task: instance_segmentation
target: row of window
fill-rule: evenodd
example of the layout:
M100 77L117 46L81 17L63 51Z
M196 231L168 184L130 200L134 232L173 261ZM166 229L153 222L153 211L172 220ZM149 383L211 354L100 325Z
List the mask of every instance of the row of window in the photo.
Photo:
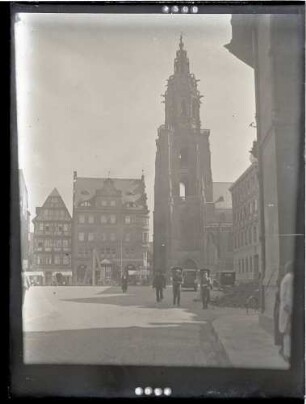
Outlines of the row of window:
M101 207L105 208L109 207L113 208L114 206L115 208L118 203L116 201L112 200L113 201L103 200L95 200L94 202L90 201L85 201L81 202L79 206L82 207L93 207L93 206L97 207ZM124 206L124 208L133 208L139 206L134 202L127 202L123 204Z
M61 201L60 197L49 197L48 200L48 206L52 207L56 207L60 205Z
M40 248L63 248L65 249L70 247L71 245L71 241L67 239L36 239L35 242L35 247L39 249Z
M51 223L40 222L35 224L35 231L43 231L57 233L65 232L69 232L71 229L71 225L66 223L65 224Z
M121 251L115 248L109 247L105 247L100 250L100 258L101 260L108 257L115 258L115 257L119 258L121 254ZM137 251L133 248L123 248L122 253L123 257L128 256L134 256L136 252ZM84 258L90 258L91 256L91 251L87 249L79 249L78 254L79 257ZM147 254L145 251L143 254L143 259L147 261Z
M115 224L119 221L117 215L113 214L107 214L96 216L92 214L79 214L78 217L78 223L83 224L92 224L96 223L109 224ZM142 224L147 225L149 224L149 220L147 217L143 218L136 217L128 215L127 215L125 216L124 216L123 220L125 224L130 224L134 222L135 220L140 221L141 221Z
M89 224L93 224L98 222L96 221L100 221L100 223L105 224L115 224L119 221L117 216L113 214L107 215L100 215L99 218L91 214L86 215L82 214L81 213L78 217L78 223L83 224L87 223ZM127 215L125 216L124 217L124 223L126 224L130 224L137 218ZM148 218L143 218L142 221L143 224L148 225ZM139 218L136 219L139 220Z
M82 242L85 241L95 241L93 240L97 239L100 241L113 241L120 240L122 236L119 236L115 233L101 233L97 235L94 234L96 233L90 232L87 233L83 232L79 232L78 235L78 240ZM130 233L126 233L123 238L123 241L129 242L132 241L132 236ZM142 233L142 241L143 243L147 243L149 241L149 237L148 233Z
M95 216L90 214L88 215L79 215L78 218L78 222L81 224L86 224L84 223L93 224L95 223ZM116 224L117 220L117 219L116 215L101 215L100 218L100 222L104 224L108 223L112 224ZM125 223L127 224L131 223L131 219L130 216L126 216L125 219Z
M259 270L259 258L258 254L253 255L255 256L250 255L249 257L242 258L238 260L238 273L240 274L249 273L253 273L258 274Z
M63 219L66 217L67 217L67 213L65 210L61 209L41 209L40 214L41 215L45 218Z
M238 210L236 210L233 214L233 220L234 224L239 224L239 223L244 221L249 218L250 218L250 215L257 213L258 209L258 204L257 199L254 199Z
M108 206L115 207L117 203L116 200L105 200L101 199L103 200L98 200L98 206L106 207ZM84 207L88 207L92 206L92 203L90 201L84 201L79 205Z
M257 227L256 225L252 226L251 226L245 230L242 230L236 233L234 239L234 245L235 249L245 246L251 245L252 244L257 243L258 240Z
M62 255L64 256L58 255L34 255L34 263L38 265L53 265L51 264L60 265L70 265L70 255Z

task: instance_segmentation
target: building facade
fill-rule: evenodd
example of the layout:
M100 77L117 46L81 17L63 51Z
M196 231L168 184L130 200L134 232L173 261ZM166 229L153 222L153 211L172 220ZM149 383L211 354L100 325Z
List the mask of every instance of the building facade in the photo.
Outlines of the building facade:
M21 256L22 270L29 270L29 240L30 218L30 214L28 206L28 193L22 169L19 169L19 187L20 209L20 232L21 252Z
M261 254L260 231L260 213L259 194L258 171L258 164L254 161L250 166L235 182L231 187L233 212L233 230L234 252L234 267L236 274L236 281L245 282L259 280L261 271Z
M303 144L304 138L304 13L296 7L296 11L289 14L232 15L232 40L226 47L236 57L254 69L256 106L257 149L259 173L262 251L262 297L261 301L262 313L260 320L263 326L272 331L275 296L277 283L284 275L286 263L295 260L295 269L303 270L304 265L297 262L297 256L304 263L304 245L301 237L304 232L304 220L300 217L304 215L304 188L298 185L304 182ZM296 215L298 205L300 209L298 221ZM301 247L295 251L297 245ZM296 284L298 289L301 284Z
M36 216L33 220L34 227L33 250L33 266L31 274L33 281L43 285L62 284L71 284L72 275L71 266L71 231L72 221L71 216L62 198L56 188L50 194L42 206L36 208Z
M204 250L205 240L204 230L207 218L214 215L213 192L209 140L210 130L201 128L200 113L201 96L197 88L197 81L194 74L190 73L189 60L181 37L174 64L174 73L169 77L166 91L164 95L165 111L165 122L158 130L157 147L155 165L154 210L154 228L153 251L154 270L169 271L171 267L179 265L190 268L199 268L205 264L207 257Z
M232 183L220 182L214 182L213 185L214 215L213 217L209 217L204 229L205 239L205 245L204 249L206 254L206 266L214 273L225 271L233 271L233 236L232 227L233 223L232 216L232 204L231 195L229 190Z
M119 282L123 271L129 271L130 282L137 282L148 275L148 268L147 255L149 247L149 211L147 205L144 176L139 179L93 178L78 177L74 171L73 192L73 268L75 284L106 284Z
M28 255L29 261L29 270L31 271L33 267L34 259L34 234L33 232L29 232L29 236L28 240L29 246L29 257Z

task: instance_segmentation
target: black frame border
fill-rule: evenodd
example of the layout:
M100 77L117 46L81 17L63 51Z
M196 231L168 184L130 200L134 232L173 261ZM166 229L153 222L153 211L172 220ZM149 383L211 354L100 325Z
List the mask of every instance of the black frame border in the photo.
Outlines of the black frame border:
M280 397L303 398L304 392L304 364L305 350L304 341L305 295L304 291L305 279L303 270L297 275L296 284L293 339L294 346L291 370L276 370L225 368L198 368L133 366L37 365L23 365L22 360L23 354L22 345L21 293L17 293L21 288L20 270L21 266L19 240L20 227L18 217L19 207L18 170L17 159L18 155L14 67L14 15L19 12L34 13L64 13L150 13L162 14L162 5L198 5L198 14L232 14L291 13L304 15L304 2L295 1L277 2L272 1L234 2L152 2L64 2L22 2L0 5L6 12L2 14L5 46L8 39L8 69L4 70L4 78L8 72L10 79L3 82L10 96L10 109L11 119L8 123L10 166L10 247L9 304L10 334L9 377L7 390L9 398L37 397L112 398L128 398L135 397L134 389L138 386L171 387L174 397L231 398L263 398ZM299 158L300 162L298 206L297 233L304 234L305 225L304 208L304 133L301 133ZM299 237L296 246L296 259L304 269L304 237ZM303 93L301 104L305 106ZM69 379L69 391L66 387Z

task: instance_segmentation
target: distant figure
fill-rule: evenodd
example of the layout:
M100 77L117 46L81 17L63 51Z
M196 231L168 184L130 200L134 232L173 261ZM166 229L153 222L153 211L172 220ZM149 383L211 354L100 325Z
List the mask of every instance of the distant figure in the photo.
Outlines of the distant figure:
M152 287L155 288L156 292L156 301L159 302L162 300L163 300L163 290L166 286L166 281L165 277L161 271L157 271L154 277Z
M173 289L173 305L181 306L180 305L180 298L181 286L183 282L183 279L180 270L176 270L174 274L172 279Z
M282 355L287 362L291 361L290 360L291 342L291 324L293 304L293 273L292 262L288 262L285 267L286 273L281 282L280 289L280 298L279 321L279 330L282 335L283 342L282 347L283 345Z
M123 293L126 293L128 286L128 275L125 273L124 272L121 278L121 285Z
M210 298L210 290L212 287L211 282L206 271L201 274L200 283L200 288L202 304L202 308L205 309L209 306L208 305Z
M26 293L26 291L30 289L31 284L27 276L23 271L22 274L22 305L23 305Z
M282 335L279 330L279 322L280 302L280 279L279 281L278 279L276 287L277 286L275 297L274 312L274 343L276 346L280 346L280 351L278 352L282 355L283 354Z

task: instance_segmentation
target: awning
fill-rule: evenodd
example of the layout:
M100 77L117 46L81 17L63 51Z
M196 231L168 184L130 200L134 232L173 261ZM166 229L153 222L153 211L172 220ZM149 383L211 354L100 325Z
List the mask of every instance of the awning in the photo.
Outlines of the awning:
M129 270L128 273L130 275L137 275L138 271L134 270Z
M72 276L72 271L59 271L61 270L54 272L51 274L56 275L58 273L59 273L64 276Z
M100 265L112 265L112 264L109 260L105 259L103 259L100 263Z
M44 273L41 271L26 271L23 273L27 276L44 276Z

